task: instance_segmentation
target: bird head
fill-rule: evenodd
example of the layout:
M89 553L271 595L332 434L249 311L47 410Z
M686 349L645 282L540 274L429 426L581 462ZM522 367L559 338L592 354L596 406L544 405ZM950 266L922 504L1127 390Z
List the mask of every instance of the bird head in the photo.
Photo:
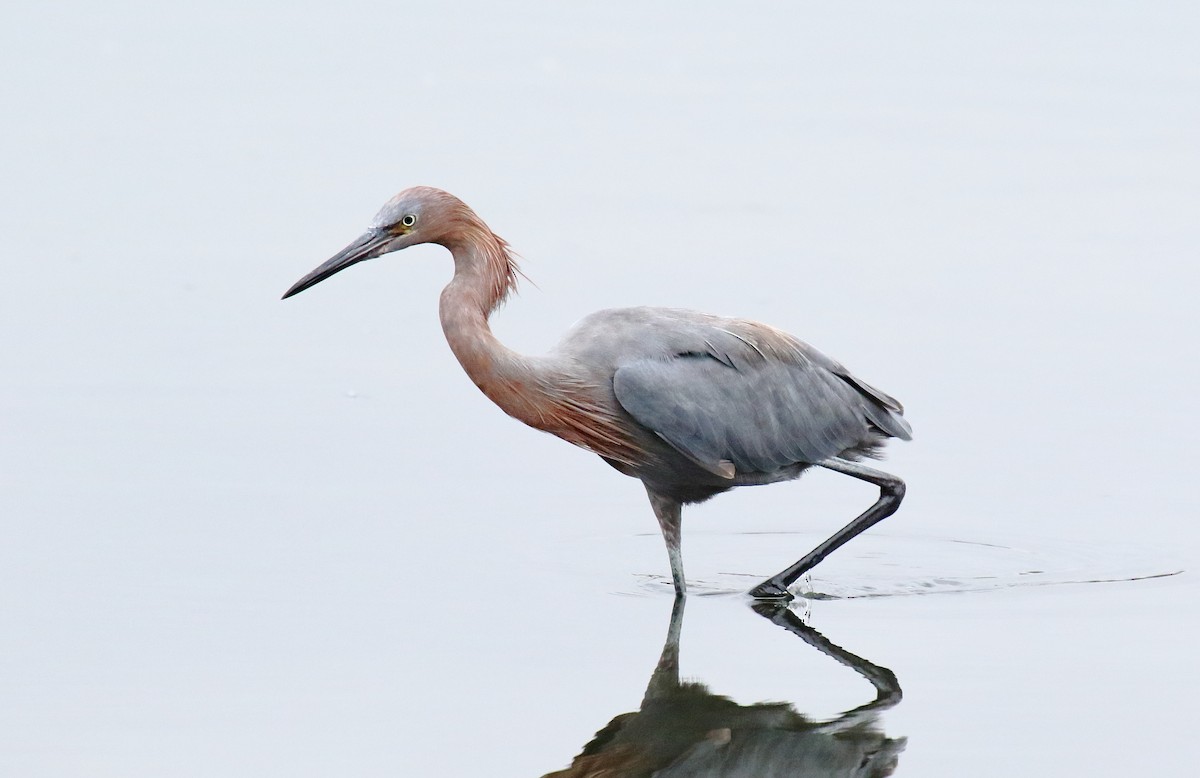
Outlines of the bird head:
M422 243L446 243L456 223L478 219L460 200L446 192L429 187L413 187L399 193L385 204L376 215L367 230L342 250L298 281L283 296L283 300L294 295L357 263Z

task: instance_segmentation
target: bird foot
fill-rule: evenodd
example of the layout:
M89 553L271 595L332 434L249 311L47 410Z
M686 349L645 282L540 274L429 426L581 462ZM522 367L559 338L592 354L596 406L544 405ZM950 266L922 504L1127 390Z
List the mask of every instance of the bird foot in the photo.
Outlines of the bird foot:
M782 583L772 579L763 582L751 590L748 594L757 600L774 601L780 601L785 602L793 600L795 598Z

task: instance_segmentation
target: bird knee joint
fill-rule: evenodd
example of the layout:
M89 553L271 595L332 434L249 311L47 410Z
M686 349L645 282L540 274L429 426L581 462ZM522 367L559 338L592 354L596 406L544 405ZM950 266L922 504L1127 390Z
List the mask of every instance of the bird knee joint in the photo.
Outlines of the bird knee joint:
M881 496L892 499L899 503L906 494L906 485L901 479L895 479L881 484Z

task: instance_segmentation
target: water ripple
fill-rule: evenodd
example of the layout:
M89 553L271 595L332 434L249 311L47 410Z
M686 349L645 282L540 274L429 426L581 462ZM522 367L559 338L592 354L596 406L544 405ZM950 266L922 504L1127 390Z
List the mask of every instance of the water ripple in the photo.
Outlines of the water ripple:
M877 534L856 538L791 588L796 594L807 599L828 600L980 592L1024 587L1125 582L1176 576L1184 572L1182 563L1161 552L1125 546L1108 546L1080 541L968 539ZM689 594L704 596L740 595L787 563L791 550L798 556L821 539L805 533L696 533L685 538L685 563L689 563ZM633 594L671 593L670 576L657 572L636 575ZM705 565L724 558L735 571L714 573L704 572ZM662 544L659 536L648 534L630 538L628 542ZM743 566L752 572L736 571Z

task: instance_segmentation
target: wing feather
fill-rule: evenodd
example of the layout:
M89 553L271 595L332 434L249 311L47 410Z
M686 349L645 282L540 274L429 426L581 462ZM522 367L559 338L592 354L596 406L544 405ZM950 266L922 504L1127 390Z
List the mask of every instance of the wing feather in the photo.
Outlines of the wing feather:
M838 364L791 337L784 343L748 338L746 333L718 330L705 339L703 349L678 353L666 358L642 358L618 367L612 383L618 403L635 419L691 459L714 473L727 474L730 462L738 472L772 472L791 464L818 462L858 447L870 448L879 442L880 433L909 440L910 431L895 400L854 377Z

